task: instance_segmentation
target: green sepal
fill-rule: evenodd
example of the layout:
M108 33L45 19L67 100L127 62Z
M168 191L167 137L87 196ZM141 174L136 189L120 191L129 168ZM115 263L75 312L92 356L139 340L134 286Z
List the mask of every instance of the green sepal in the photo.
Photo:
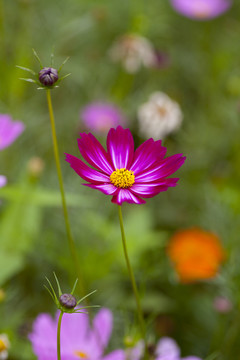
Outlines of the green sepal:
M83 313L87 314L87 312L81 311L88 308L99 307L101 307L99 305L85 306L84 306L80 308L76 308L70 309L65 307L60 303L59 299L62 294L63 294L61 288L59 281L54 271L54 277L57 285L59 297L57 297L56 293L50 281L47 277L45 277L49 285L50 289L45 285L44 286L49 293L57 307L61 312L66 313ZM78 304L89 296L96 292L96 290L95 290L91 292L77 301L77 305L75 306L80 305ZM72 296L74 292L78 281L78 279L76 279L71 292L71 294Z

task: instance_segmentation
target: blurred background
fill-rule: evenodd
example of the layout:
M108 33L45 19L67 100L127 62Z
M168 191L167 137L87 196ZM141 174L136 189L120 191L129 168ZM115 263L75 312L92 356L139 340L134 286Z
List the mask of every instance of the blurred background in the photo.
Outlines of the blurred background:
M1 0L0 5L0 112L25 123L25 130L11 146L0 151L0 173L8 178L8 184L0 190L0 333L7 333L11 343L9 359L35 359L28 337L32 322L40 312L55 313L55 307L44 287L46 276L52 280L54 270L66 292L72 287L76 277L67 242L52 146L51 132L45 91L19 79L30 76L15 65L28 67L37 72L41 69L32 52L32 47L36 50L44 66L50 66L50 56L54 53L54 66L58 69L65 58L70 57L60 74L72 73L52 93L63 175L71 224L88 292L98 289L91 299L92 303L111 308L114 314L114 328L110 348L122 347L127 336L133 339L138 338L134 313L135 305L122 252L116 205L112 204L109 197L81 185L82 181L64 160L64 152L79 156L77 141L80 131L92 131L104 145L112 117L103 113L97 123L87 117L86 108L90 103L97 114L103 110L95 107L99 104L112 107L116 122L131 129L137 147L149 137L162 138L168 156L181 152L188 158L177 174L180 179L177 187L148 200L146 205L122 205L129 253L140 290L150 338L153 343L163 335L174 337L181 348L183 356L191 354L208 359L235 359L240 357L239 343L240 335L240 224L239 220L240 200L240 144L239 140L240 128L239 116L240 108L240 5L237 1L227 10L218 16L208 18L208 12L194 12L191 18L177 11L168 0L137 1L35 0ZM212 278L193 281L181 281L166 251L173 235L179 230L196 228L216 234L224 251L224 260ZM224 299L226 307L222 308L215 304L220 299ZM163 121L173 125L166 129Z

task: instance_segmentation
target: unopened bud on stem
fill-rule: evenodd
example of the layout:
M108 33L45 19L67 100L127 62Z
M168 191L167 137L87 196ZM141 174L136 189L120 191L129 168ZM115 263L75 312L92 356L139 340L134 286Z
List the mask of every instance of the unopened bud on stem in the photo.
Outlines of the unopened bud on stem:
M68 309L74 309L77 304L76 298L71 294L62 294L59 299L61 305Z
M56 69L49 67L45 67L41 69L39 73L39 81L45 86L52 86L56 81L57 83L58 77L58 72Z

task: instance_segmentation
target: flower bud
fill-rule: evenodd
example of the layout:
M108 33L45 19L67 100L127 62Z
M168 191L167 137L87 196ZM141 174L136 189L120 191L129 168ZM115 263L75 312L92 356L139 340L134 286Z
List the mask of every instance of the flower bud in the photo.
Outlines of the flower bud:
M45 165L44 161L39 157L31 157L29 161L28 160L27 168L29 173L32 177L36 178L40 177L44 169Z
M56 69L48 67L44 67L39 73L39 81L45 86L52 86L58 79L58 72Z
M77 304L76 298L71 294L62 294L59 299L61 305L66 308L69 309L74 309Z

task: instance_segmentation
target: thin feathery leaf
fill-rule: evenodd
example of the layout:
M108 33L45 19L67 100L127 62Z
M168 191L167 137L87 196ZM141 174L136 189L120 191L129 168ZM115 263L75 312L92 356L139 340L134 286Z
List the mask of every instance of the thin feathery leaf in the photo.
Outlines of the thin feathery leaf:
M71 57L67 57L63 62L60 67L59 66L58 72L60 72L62 68L66 63L69 59Z
M33 48L32 50L34 55L38 61L41 67L43 68L42 62L41 61L37 53Z
M72 289L71 294L73 295L74 292L77 284L78 282L78 278L77 278Z
M90 305L88 306L84 306L84 307L79 309L79 310L89 308L93 308L97 307L98 308L102 306L98 305Z
M56 295L55 291L51 283L47 277L45 277L51 289L53 294L56 301L58 301L58 299Z
M50 89L59 88L59 87L57 84L56 86L46 87L40 87L36 88L39 90L46 90Z
M86 298L88 297L97 291L98 290L95 290L93 291L82 298L77 302L77 305Z
M36 75L36 73L31 69L17 65L16 66L16 67L22 70L27 71L34 75Z
M29 78L19 78L19 79L24 81L33 83L37 83L37 81L33 79Z
M55 273L56 272L53 272L57 285L58 289L59 297L62 295L62 291L57 277Z
M72 312L74 313L81 314L88 314L88 312L76 311Z
M62 77L58 79L59 82L66 78L67 77L71 75L71 73L69 73L67 74Z
M52 298L55 303L55 298L51 291L50 290L45 284L44 287L48 292Z
M50 54L51 63L51 67L53 67L54 63L54 47L52 50L51 56Z

